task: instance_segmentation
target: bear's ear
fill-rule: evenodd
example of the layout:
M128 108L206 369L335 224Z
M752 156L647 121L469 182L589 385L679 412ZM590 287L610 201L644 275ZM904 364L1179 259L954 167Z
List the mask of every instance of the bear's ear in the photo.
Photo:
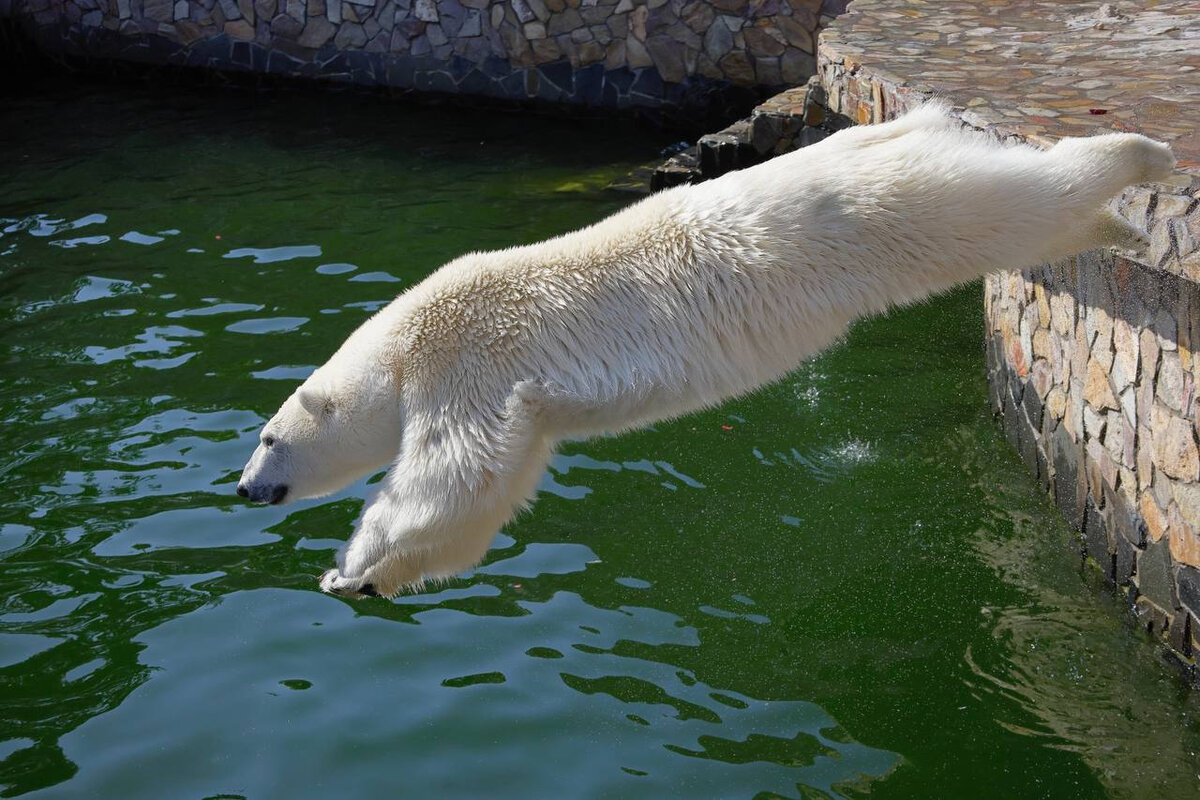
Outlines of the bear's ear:
M320 419L332 410L332 401L330 396L321 388L305 385L299 388L296 393L297 399L301 406L315 418Z

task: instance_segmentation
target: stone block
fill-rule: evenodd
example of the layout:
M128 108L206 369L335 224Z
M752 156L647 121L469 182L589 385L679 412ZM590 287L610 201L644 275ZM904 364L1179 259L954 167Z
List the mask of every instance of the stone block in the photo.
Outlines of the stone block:
M665 82L672 83L679 83L686 79L686 72L683 57L683 50L669 37L656 35L649 37L646 41L646 48L649 53L655 67Z
M1096 507L1093 497L1090 493L1085 499L1084 516L1084 525L1082 531L1082 539L1085 554L1097 562L1101 567L1106 576L1111 579L1111 552L1107 528L1104 517Z
M418 20L429 23L436 23L440 20L435 0L414 0L413 11L413 16ZM435 80L431 77L427 77L422 80L430 81ZM502 7L500 12L503 13Z
M547 29L548 35L553 36L564 34L570 34L570 32L578 28L584 27L584 21L578 12L573 9L568 8L561 13L551 16L547 24ZM531 21L533 18L531 13Z
M635 38L631 37L625 40L626 50L626 57L628 65L631 69L639 69L652 67L654 62L644 44Z
M732 50L734 45L733 34L725 24L712 24L704 35L704 51L715 63Z
M294 18L286 14L277 14L271 21L270 26L270 30L273 37L295 41L304 28L301 23Z
M1182 566L1177 569L1176 578L1177 595L1181 604L1185 608L1193 615L1200 616L1200 570L1192 566Z
M1178 597L1172 569L1169 550L1166 541L1154 542L1150 541L1138 558L1138 571L1136 577L1136 583L1139 593L1164 610L1169 611L1178 607Z
M1053 465L1053 476L1054 496L1056 504L1070 525L1078 531L1083 525L1083 495L1079 478L1083 455L1080 448L1063 428L1055 428L1050 441L1050 454Z
M1145 596L1139 596L1135 602L1135 612L1146 630L1153 635L1164 636L1172 620L1173 616L1165 610Z
M1187 482L1195 482L1200 475L1200 458L1192 425L1187 421L1173 414L1164 406L1155 400L1151 412L1151 434L1155 466L1170 477Z
M314 49L318 49L331 39L337 31L337 27L326 19L321 17L310 17L296 41L302 46Z

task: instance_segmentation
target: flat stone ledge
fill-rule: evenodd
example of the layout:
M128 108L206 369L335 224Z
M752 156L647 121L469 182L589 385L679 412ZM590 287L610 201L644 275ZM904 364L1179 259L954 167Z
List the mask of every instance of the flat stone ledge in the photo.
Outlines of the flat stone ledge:
M1123 215L1151 233L1152 246L1138 261L1200 282L1200 10L1193 3L1171 0L1146 9L1131 3L1029 3L1023 2L959 3L907 0L855 0L844 15L821 34L817 69L829 93L829 108L862 124L891 118L934 96L949 100L964 123L1003 139L1013 138L1047 147L1062 138L1116 131L1137 132L1171 144L1181 167L1170 184L1135 187L1121 197L1116 206Z

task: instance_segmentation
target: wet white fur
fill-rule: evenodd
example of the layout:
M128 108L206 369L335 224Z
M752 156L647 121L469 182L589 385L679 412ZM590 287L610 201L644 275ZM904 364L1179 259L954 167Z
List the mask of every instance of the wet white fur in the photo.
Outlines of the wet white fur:
M367 583L384 595L468 568L480 560L497 530L531 497L558 439L629 428L706 407L778 379L838 337L855 318L925 297L993 270L1034 265L1101 245L1138 246L1143 236L1105 207L1126 185L1167 178L1175 164L1168 147L1129 133L1065 140L1048 151L1000 144L964 128L935 104L887 124L846 130L810 147L712 181L655 194L588 228L533 245L466 255L449 263L368 320L284 405L263 431L279 443L256 450L242 480L249 486L289 485L289 498L325 494L392 462L337 564L321 580L322 589L353 595Z

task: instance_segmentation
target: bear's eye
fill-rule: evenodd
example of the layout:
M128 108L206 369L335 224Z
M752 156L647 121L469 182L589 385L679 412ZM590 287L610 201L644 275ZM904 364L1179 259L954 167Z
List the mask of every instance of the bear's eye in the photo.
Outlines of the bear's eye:
M263 437L262 444L267 448L271 448L275 446L276 440L273 436L268 435Z

